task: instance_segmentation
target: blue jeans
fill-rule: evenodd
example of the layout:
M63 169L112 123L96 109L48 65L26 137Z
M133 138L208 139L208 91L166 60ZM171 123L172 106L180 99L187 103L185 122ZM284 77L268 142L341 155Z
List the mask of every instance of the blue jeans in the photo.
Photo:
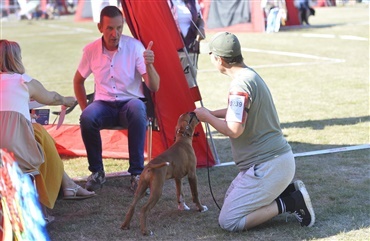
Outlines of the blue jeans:
M139 99L132 99L128 101L121 101L109 102L97 100L88 105L81 114L80 119L80 125L82 137L86 149L89 166L89 170L92 172L103 171L104 169L102 158L102 144L100 132L101 129L108 129L117 126L122 126L128 129L129 161L129 167L128 171L133 175L140 175L144 167L144 148L147 122L146 109L145 103Z

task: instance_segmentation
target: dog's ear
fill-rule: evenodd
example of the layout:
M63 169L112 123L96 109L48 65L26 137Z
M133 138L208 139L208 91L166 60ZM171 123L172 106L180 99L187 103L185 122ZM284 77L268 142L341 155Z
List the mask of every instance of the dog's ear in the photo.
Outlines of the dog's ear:
M185 129L186 125L187 127L187 121L179 119L177 124L175 128L176 133L180 128L181 130Z

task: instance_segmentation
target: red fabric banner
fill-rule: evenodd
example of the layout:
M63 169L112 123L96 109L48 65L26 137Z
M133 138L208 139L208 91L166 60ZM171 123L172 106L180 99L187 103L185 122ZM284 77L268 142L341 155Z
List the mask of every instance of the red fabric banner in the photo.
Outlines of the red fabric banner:
M156 114L160 126L162 139L165 150L173 143L175 127L179 116L184 112L193 111L196 107L180 63L177 50L183 48L183 43L170 9L167 0L148 1L136 0L123 0L121 1L127 23L133 36L138 39L146 46L151 40L154 43L152 49L155 54L155 67L160 77L160 89L153 97ZM196 135L193 139L193 146L197 156L198 162L198 166L206 166L208 161L210 165L214 165L214 159L210 150L202 125L200 123L196 129Z

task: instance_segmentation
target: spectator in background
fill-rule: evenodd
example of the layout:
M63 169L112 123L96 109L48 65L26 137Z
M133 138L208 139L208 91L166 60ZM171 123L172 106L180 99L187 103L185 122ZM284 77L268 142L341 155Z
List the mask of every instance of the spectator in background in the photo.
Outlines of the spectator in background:
M266 30L265 30L267 33L278 32L280 28L281 25L285 25L285 24L287 17L287 9L285 0L262 0L261 2L261 6L264 11L266 19Z
M46 5L45 14L45 19L54 19L58 17L60 17L60 13L58 11L56 7L56 4L54 0L50 0Z
M36 11L38 7L39 5L40 7L40 0L26 1L28 0L18 0L18 2L20 9L17 14L19 20L26 18L28 20L32 20L33 16L33 15Z
M308 20L311 15L315 16L315 11L311 6L310 0L294 0L294 4L297 9L298 9L299 13L299 16L300 22L303 26L303 24L310 25Z
M169 0L169 5L173 14L174 18L184 42L187 51L190 59L192 63L190 63L186 55L183 50L179 50L179 56L187 81L190 88L196 86L196 77L197 73L198 57L200 50L200 41L205 38L204 21L202 17L200 6L197 0ZM194 65L194 74L192 72L190 64Z

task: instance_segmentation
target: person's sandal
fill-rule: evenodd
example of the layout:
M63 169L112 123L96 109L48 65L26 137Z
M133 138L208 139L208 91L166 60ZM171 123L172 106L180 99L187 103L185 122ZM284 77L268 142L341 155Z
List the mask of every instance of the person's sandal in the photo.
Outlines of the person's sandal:
M44 217L44 219L46 223L46 225L50 224L51 223L55 220L55 217L50 215L48 215Z
M85 195L77 195L78 190L82 187L78 185L77 185L73 188L64 188L63 191L64 195L63 199L66 200L80 200L90 198L95 196L97 194L93 193ZM73 195L65 195L66 192L73 192Z

